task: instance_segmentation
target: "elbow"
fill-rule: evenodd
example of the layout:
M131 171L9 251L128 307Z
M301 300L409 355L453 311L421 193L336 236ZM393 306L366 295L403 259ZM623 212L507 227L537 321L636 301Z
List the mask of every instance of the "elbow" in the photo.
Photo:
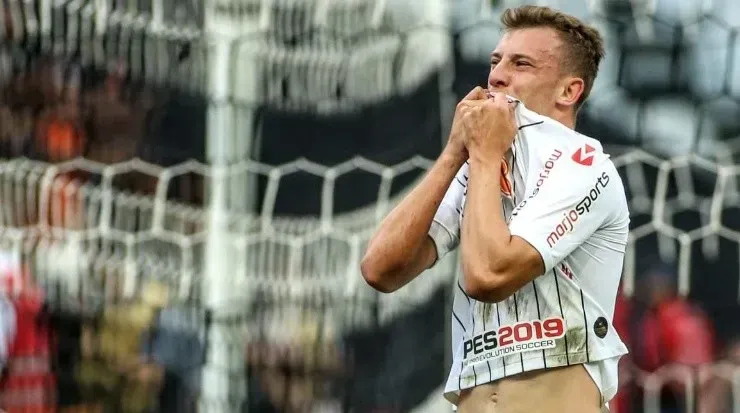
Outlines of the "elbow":
M463 268L465 293L471 298L477 301L487 303L497 303L505 300L511 295L510 288L507 287L508 283L506 282L507 278L505 273L492 271L487 269Z
M397 290L399 288L391 284L392 277L388 276L386 271L379 268L378 264L373 261L371 257L366 256L361 262L360 267L363 278L368 285L377 291L383 293L391 293Z

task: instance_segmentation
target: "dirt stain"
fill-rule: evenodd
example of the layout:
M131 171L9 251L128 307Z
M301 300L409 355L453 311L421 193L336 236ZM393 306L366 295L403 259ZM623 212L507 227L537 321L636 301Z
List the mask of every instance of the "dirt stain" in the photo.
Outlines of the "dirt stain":
M476 312L479 317L482 321L484 328L489 329L492 327L489 323L492 321L493 304L489 303L482 303L476 307Z
M511 297L510 297L506 299L506 307L508 315L508 319L510 320L514 320L518 319L517 308L517 307L513 298Z
M572 327L566 331L564 337L556 340L556 346L547 351L548 365L552 367L584 362L587 357L585 351L586 344L585 341L586 337L585 332L582 327Z

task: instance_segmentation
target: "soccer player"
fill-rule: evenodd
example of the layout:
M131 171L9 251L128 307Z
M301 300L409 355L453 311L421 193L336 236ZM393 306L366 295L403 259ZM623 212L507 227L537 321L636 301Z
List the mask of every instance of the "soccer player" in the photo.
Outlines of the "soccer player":
M463 272L455 292L452 317L453 363L444 394L463 413L565 412L581 413L600 412L617 391L617 361L628 351L611 324L628 234L629 215L623 185L615 167L596 140L574 132L576 114L592 88L604 50L600 33L573 17L546 7L528 6L506 10L501 17L505 32L492 54L487 90L476 88L458 104L447 146L423 179L385 219L371 240L360 267L368 284L385 293L399 289L459 244Z

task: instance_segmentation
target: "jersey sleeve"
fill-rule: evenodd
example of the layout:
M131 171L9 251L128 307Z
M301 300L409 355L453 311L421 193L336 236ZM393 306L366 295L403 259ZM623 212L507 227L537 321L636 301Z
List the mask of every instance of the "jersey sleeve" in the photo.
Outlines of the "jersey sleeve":
M532 190L526 192L530 195L513 210L509 228L512 236L520 236L539 251L544 263L545 273L549 271L589 238L600 227L617 214L614 211L624 205L624 195L621 180L608 157L602 153L600 161L588 166L578 163L566 158L543 178L539 176Z
M467 187L468 175L468 164L466 163L460 169L448 189L436 213L428 233L434 242L437 254L437 261L449 252L456 248L459 244L460 236L460 213L465 192Z

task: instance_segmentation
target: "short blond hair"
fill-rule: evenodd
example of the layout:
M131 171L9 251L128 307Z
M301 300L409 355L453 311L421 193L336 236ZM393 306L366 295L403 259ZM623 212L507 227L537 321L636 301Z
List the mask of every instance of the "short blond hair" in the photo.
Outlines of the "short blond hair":
M564 70L582 78L584 82L584 90L576 106L576 111L580 108L589 95L595 81L601 61L605 55L604 42L598 30L586 24L577 18L549 7L535 6L521 6L521 7L505 9L501 17L501 22L506 32L521 29L543 27L551 28L558 32L565 47L565 53L561 62L561 66Z

